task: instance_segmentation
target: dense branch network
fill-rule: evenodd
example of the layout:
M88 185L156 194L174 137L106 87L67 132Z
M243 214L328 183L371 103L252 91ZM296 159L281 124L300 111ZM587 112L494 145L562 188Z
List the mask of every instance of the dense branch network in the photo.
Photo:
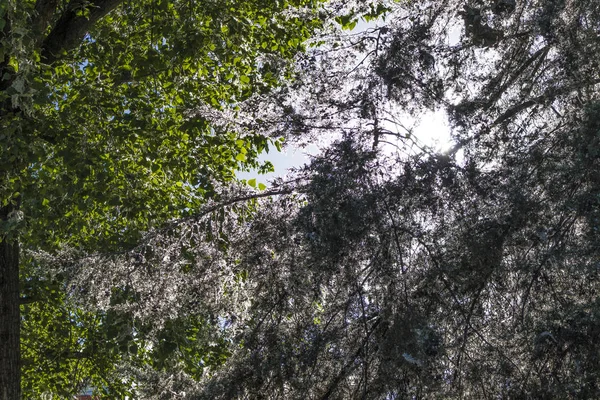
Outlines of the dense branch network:
M50 251L30 251L31 265L52 276L69 306L81 311L80 320L98 318L94 331L71 356L100 348L112 350L115 376L135 387L136 396L153 399L181 397L213 399L256 398L314 399L515 398L595 398L600 396L598 346L600 319L598 261L600 254L600 119L598 26L600 7L595 1L448 0L443 2L333 3L328 10L338 16L321 42L296 60L299 71L292 83L272 92L253 95L229 108L200 101L188 106L183 119L168 119L168 113L133 102L105 119L126 121L152 114L155 122L178 127L155 143L153 134L130 145L132 158L147 154L137 149L193 140L179 131L198 120L214 122L213 131L199 136L189 152L166 151L177 167L193 159L212 160L214 148L203 145L234 137L221 160L244 159L248 153L231 151L254 139L247 132L261 132L267 137L316 138L328 132L337 138L307 165L292 172L290 181L259 193L228 183L210 186L192 165L155 208L162 210L181 199L179 214L147 213L148 219L118 226L121 217L149 207L134 196L107 209L103 226L110 226L122 240L105 251L100 240L90 251L63 243ZM400 120L442 108L450 118L455 146L445 152L421 146ZM45 38L45 58L53 59L86 29L74 1ZM126 196L139 180L159 193L170 180L155 183L142 177L161 177L162 166L112 163L99 156L100 172L128 167L137 179L121 179L111 186ZM385 25L346 34L360 20L386 15ZM52 1L39 1L39 29L47 29ZM149 227L155 216L161 222L139 235L125 235L130 225ZM87 16L99 15L117 4L109 1L96 3ZM163 42L165 53L174 58L182 49ZM91 213L116 200L110 196L87 210ZM268 77L278 64L265 56L265 70ZM115 80L125 90L137 90L134 82ZM148 96L154 96L161 83L150 80ZM185 203L200 192L207 197L200 203ZM152 77L158 69L149 68L137 77ZM212 75L228 80L217 64ZM184 42L202 39L187 31ZM181 88L194 79L180 79ZM62 29L72 25L74 36Z

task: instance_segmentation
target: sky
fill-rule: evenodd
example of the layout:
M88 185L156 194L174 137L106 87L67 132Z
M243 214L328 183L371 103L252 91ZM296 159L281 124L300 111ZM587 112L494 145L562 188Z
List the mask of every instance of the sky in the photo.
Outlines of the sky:
M269 174L259 175L257 171L243 172L237 173L238 178L247 180L255 178L258 183L263 183L268 186L270 181L275 178L285 176L290 168L295 167L299 167L309 162L311 157L316 155L332 142L324 140L321 144L311 144L303 148L292 146L293 145L285 146L280 153L273 149L268 153L261 154L259 158L262 161L268 160L274 165L275 171ZM430 147L430 148L441 151L449 150L452 146L450 131L444 111L427 112L421 117L419 121L412 119L408 116L402 116L404 126L411 128L414 135L422 146ZM387 150L393 152L393 148L389 145Z
M268 154L264 153L258 158L262 161L268 160L274 165L275 171L269 174L259 175L257 171L243 172L237 172L238 178L247 180L255 178L257 182L269 186L269 182L275 178L285 176L290 168L302 166L310 161L310 157L318 154L331 143L332 140L323 140L318 144L314 143L302 148L291 145L285 146L280 153L274 149ZM417 120L399 111L398 118L405 128L409 128L421 147L428 147L434 150L441 151L449 150L452 146L452 142L450 129L445 112L441 110L426 112ZM365 22L361 19L351 33L356 33L377 27L382 21ZM459 42L460 31L451 30L447 39L450 44ZM383 145L382 150L392 153L396 150L390 145ZM399 131L398 127L386 125L385 129L392 131Z

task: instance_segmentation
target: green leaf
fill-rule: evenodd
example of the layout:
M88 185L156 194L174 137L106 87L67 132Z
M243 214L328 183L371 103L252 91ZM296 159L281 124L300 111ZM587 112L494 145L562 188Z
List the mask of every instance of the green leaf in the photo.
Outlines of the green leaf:
M256 188L256 178L255 180L254 178L249 180L248 179L247 184L250 186L254 188Z
M352 13L345 15L336 17L335 20L341 26L343 30L353 30L356 25L358 21L355 17L356 13Z
M40 35L29 22L36 0L10 1L0 0L0 30L5 29L9 15L14 29L0 44L0 59L11 65L6 70L5 110L1 110L0 155L0 203L7 207L13 201L15 192L21 192L21 207L26 218L19 240L25 248L56 255L58 248L72 248L83 253L118 252L132 250L146 231L190 214L217 195L216 187L232 182L236 169L255 167L268 139L249 133L243 136L226 127L217 126L186 111L206 107L235 112L237 105L254 95L262 95L288 84L284 71L290 70L302 42L324 22L313 22L321 1L203 2L181 0L131 1L100 19L92 19L94 2L76 1L75 14L80 15L89 35L55 52L56 59L46 64L31 40ZM129 363L153 369L151 350L161 347L141 329L148 321L134 321L133 315L123 315L127 323L113 324L104 312L86 313L74 307L64 281L43 292L45 301L24 306L22 348L24 398L39 399L44 391L58 398L73 397L72 388L85 381L110 394L107 398L122 398L132 382L122 380L114 366ZM185 359L184 350L170 353L163 364L180 372L180 366L193 364L201 377L205 371L198 361L221 357L208 348L208 338L199 336L195 345L186 347L173 332L163 339L193 353L196 359ZM44 271L31 261L22 260L22 281L37 280ZM277 49L277 69L264 81L263 63L274 58L272 49ZM127 283L117 282L107 291L111 302ZM60 355L78 353L85 346L87 359L73 360ZM126 325L136 323L137 336L126 340ZM300 18L290 7L303 7L308 16ZM55 17L68 16L69 9L58 7ZM16 113L11 105L11 95L18 103L22 112ZM266 163L258 169L264 172L272 167ZM15 12L5 15L9 3Z

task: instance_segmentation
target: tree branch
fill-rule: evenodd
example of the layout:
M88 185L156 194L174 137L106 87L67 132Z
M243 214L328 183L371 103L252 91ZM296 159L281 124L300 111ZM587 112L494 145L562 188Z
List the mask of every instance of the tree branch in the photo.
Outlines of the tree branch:
M329 385L326 392L319 398L322 400L327 400L331 398L342 380L346 378L358 365L355 363L356 359L360 356L371 337L381 322L381 318L378 318L373 324L373 325L363 341L355 352L347 361L343 366L341 370L334 380Z
M281 195L291 194L299 188L286 188L284 187L279 189L246 195L229 199L222 202L206 208L200 212L190 216L177 219L170 221L160 228L150 232L142 238L131 248L120 251L108 253L97 253L69 260L71 262L79 262L96 257L111 257L130 253L142 246L146 245L159 235L163 234L169 230L187 222L199 220L208 215L222 208L250 200Z
M97 0L88 3L86 0L71 0L66 10L61 16L43 42L41 52L41 57L45 63L50 64L59 59L63 52L74 49L82 41L86 34L93 26L96 22L118 6L124 0Z
M36 297L27 296L25 297L20 297L19 302L20 305L25 305L37 302L43 300L42 298Z
M58 0L37 0L35 6L35 13L31 21L32 25L32 29L36 37L36 44L39 45L42 43L46 30L52 22L58 4Z

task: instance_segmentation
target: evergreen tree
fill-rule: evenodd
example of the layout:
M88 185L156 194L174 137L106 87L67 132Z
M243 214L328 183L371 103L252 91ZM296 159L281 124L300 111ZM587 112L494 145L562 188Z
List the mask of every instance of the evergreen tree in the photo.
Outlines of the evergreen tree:
M298 62L305 72L277 95L249 98L240 108L237 129L262 129L264 136L277 133L314 138L327 132L340 138L308 165L263 191L240 185L215 186L216 196L171 223L150 229L128 252L112 253L84 249L82 259L73 250L39 263L54 264L65 275L69 294L84 308L122 316L135 323L135 343L153 362L126 363L127 373L141 383L136 393L139 397L332 399L495 398L596 398L600 395L598 274L599 171L598 34L600 7L593 1L446 0L441 1L329 3L331 33ZM423 146L410 130L399 130L402 112L418 115L442 108L450 118L455 146L443 152ZM360 32L351 31L362 20L374 21L383 15L386 19ZM213 340L209 351L193 349L208 341Z
M233 192L224 204L179 224L175 235L149 237L156 255L170 254L166 264L157 256L152 259L159 272L166 268L193 289L178 295L218 318L231 340L229 359L190 391L192 398L445 398L595 398L599 396L600 350L595 342L600 325L598 266L599 252L598 108L599 60L597 29L600 23L599 5L592 1L450 1L395 3L378 8L388 21L357 33L348 30L377 13L377 4L336 9L336 22L347 34L332 35L302 61L307 73L297 81L297 102L273 99L275 115L265 126L306 135L335 132L342 138L285 182L275 183L276 197L267 192L248 203L242 201L252 194ZM410 131L395 130L401 111L417 115L442 108L450 116L455 146L444 153L422 146ZM125 256L115 259L120 274L128 274L133 268ZM176 272L174 260L189 263L189 270ZM184 232L192 238L182 247ZM392 144L400 151L389 155Z

